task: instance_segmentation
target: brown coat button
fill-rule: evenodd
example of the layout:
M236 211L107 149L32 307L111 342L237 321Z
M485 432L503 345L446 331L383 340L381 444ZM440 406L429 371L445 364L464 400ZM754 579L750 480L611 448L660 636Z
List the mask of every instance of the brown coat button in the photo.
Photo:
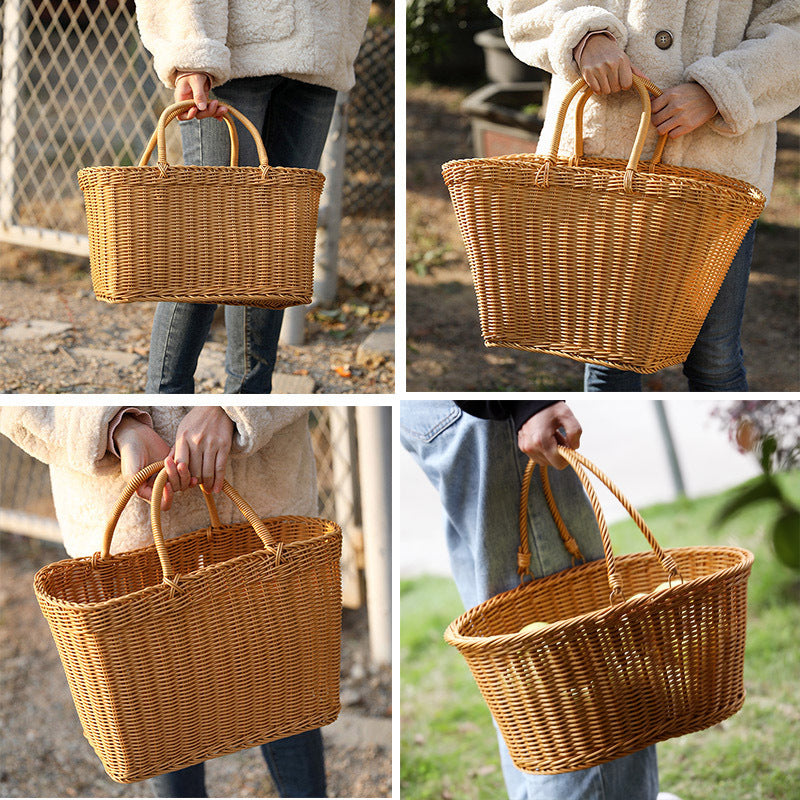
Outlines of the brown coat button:
M673 36L669 31L661 30L655 36L655 43L658 48L664 50L669 49L673 43Z

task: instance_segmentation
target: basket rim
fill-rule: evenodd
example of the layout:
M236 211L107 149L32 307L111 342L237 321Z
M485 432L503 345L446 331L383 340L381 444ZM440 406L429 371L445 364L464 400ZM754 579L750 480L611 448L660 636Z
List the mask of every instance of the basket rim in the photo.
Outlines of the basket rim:
M527 582L494 596L461 614L449 624L444 633L445 642L456 647L473 649L477 647L505 649L506 645L549 639L554 635L561 635L588 621L602 623L619 615L621 610L629 611L653 603L686 595L722 577L750 570L754 560L754 554L745 548L732 546L688 546L664 549L665 554L726 553L740 555L739 560L730 566L676 585L668 594L659 593L636 598L626 598L622 603L549 623L545 629L523 633L495 634L488 636L469 636L459 632L464 623L486 602L497 602L499 598L523 591L533 591L532 587L541 587L557 578L563 579L564 571L602 571L605 576L605 561L601 558ZM615 557L618 564L643 558L656 558L652 551L643 551Z
M46 580L53 573L66 571L85 564L91 565L97 554L90 556L63 559L41 567L35 574L33 585L37 598L65 610L84 612L106 610L118 604L125 604L152 594L171 591L171 587L163 581L134 591L104 600L85 602L68 601L53 594L44 587ZM334 539L341 540L342 531L337 522L323 518L294 515L261 518L266 523L302 520L321 523L321 532L302 540L283 544L283 551L287 555L311 543ZM176 573L175 578L185 585L202 579L233 564L252 559L262 559L270 555L263 546L249 552L184 573ZM184 533L166 540L167 546L201 537L205 538L212 532L222 532L227 530L253 528L247 521L224 524L216 528L211 526ZM97 564L107 567L140 557L146 552L155 550L155 544L151 543L141 548L111 555L105 560L97 559Z
M206 172L208 175L212 172L232 173L247 172L262 174L261 166L238 165L234 167L229 165L201 165L167 164L168 172L173 170ZM100 173L114 173L123 171L127 172L132 171L141 173L146 172L154 174L160 174L160 170L157 166L151 165L142 166L134 165L92 165L83 167L76 172L78 176ZM304 174L324 178L324 173L318 170L309 168L277 166L269 165L266 173L274 172L293 175Z
M657 182L667 181L672 182L678 181L688 187L701 183L709 185L715 189L727 189L752 202L763 206L766 202L766 197L760 189L752 184L733 177L700 168L679 166L666 163L657 165L677 172L653 172L640 168L635 172L635 176ZM474 183L478 181L467 177L456 180L451 174L457 167L478 167L486 165L511 165L518 164L538 166L550 160L547 156L534 153L522 153L497 156L448 160L441 167L442 177L448 187L465 183ZM616 169L623 173L627 164L626 160L594 156L584 156L580 164L572 165L569 157L559 156L554 164L550 162L553 169L605 174ZM491 183L507 183L511 181L492 181ZM536 187L535 181L531 179L531 186Z

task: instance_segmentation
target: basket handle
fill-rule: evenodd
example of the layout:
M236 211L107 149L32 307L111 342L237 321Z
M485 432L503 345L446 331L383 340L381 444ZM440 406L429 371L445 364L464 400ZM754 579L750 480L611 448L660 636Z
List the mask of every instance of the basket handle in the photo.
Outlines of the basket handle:
M230 166L234 167L238 166L239 151L239 140L236 128L230 116L226 115L222 118L228 128L231 144ZM158 139L158 127L153 132L146 146L144 153L140 159L138 166L147 166L152 154L156 148ZM165 127L182 112L181 110L175 110L169 116L165 123Z
M617 498L642 532L670 579L680 577L677 565L671 555L663 550L639 513L608 476L582 454L563 446L558 446L558 452L574 469L586 492L596 517L603 547L612 605L625 600L621 582L618 575L607 523L596 494L584 468L592 472ZM526 574L533 577L529 569L530 552L528 542L527 519L527 499L529 482L535 465L532 461L526 467L521 495L520 520L520 549L518 559L520 566L518 570L522 582ZM566 537L572 540L576 551L577 545L567 531L563 519L558 511L547 480L545 467L542 472L546 500L566 547L573 556L583 558L571 548ZM524 571L521 566L525 558L527 553L527 562Z
M138 166L146 166L152 153L154 140L157 145L158 157L158 167L164 171L167 166L166 139L165 129L170 122L185 110L195 105L194 100L185 100L166 107L160 116L156 130L152 136ZM269 165L266 149L260 134L258 130L248 118L229 104L225 103L229 113L224 118L230 132L232 144L231 151L231 166L238 166L238 137L235 138L235 128L229 116L231 114L241 122L254 139L257 149L260 167L264 173ZM234 163L234 150L236 154L236 163Z
M110 554L110 548L114 531L123 510L137 489L153 475L158 473L153 490L151 501L151 524L155 546L161 563L164 578L171 580L175 574L168 556L161 524L161 497L168 478L163 460L149 465L138 472L128 481L115 505L105 530L100 559L107 559ZM244 517L253 527L267 551L276 554L276 543L268 528L252 508L230 484L226 479L223 483L223 491L238 508ZM201 487L213 528L220 528L221 524L213 495Z
M632 182L638 167L645 141L649 130L651 114L650 91L656 96L662 94L661 90L649 81L633 74L633 86L639 94L642 104L642 112L637 133L625 171L623 186L624 190L629 193L633 191ZM576 163L583 153L582 119L584 107L592 91L583 78L579 78L570 88L564 98L558 113L550 151L545 165L556 165L561 137L569 106L574 97L583 89L585 90L576 110L576 119L575 154L572 158L572 163ZM652 161L653 165L659 162L668 138L664 134L659 139Z

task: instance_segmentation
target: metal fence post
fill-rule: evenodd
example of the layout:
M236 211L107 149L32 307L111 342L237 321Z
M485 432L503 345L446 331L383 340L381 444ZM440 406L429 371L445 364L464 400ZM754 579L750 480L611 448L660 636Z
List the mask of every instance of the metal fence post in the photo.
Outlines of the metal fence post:
M316 241L314 291L314 302L330 303L335 300L337 291L338 257L342 211L342 197L346 143L346 103L349 94L338 91L329 133L321 159L320 169L327 177L321 198ZM286 309L279 341L285 344L297 346L304 344L305 328L305 315L310 306L296 306Z
M320 169L327 177L321 200L320 219L320 228L317 239L317 251L314 293L316 302L329 303L337 299L338 253L341 228L345 157L346 153L347 115L348 92L338 92L331 125L331 129L323 156Z
M361 490L367 601L371 655L375 664L388 664L391 660L391 409L387 407L360 406L355 409L358 428L358 449Z
M4 35L2 65L2 84L0 88L0 106L2 113L0 120L0 227L7 227L12 224L14 207L16 143L23 20L22 15L22 0L4 0L4 11L2 21Z

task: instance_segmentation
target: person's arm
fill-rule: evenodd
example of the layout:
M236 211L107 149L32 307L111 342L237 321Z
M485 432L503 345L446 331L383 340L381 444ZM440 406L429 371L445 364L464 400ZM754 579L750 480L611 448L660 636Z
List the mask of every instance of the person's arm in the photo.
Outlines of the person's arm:
M175 80L179 73L205 73L209 75L213 86L226 82L230 76L230 51L226 44L228 27L228 0L136 0L137 21L143 44L154 57L154 67L159 79L169 88L175 88Z
M39 460L51 465L68 468L86 474L105 474L119 470L119 459L108 450L108 438L109 424L119 411L119 407L28 406L24 407L5 406L0 409L0 431L22 449Z
M472 416L484 419L496 420L513 419L515 426L517 432L529 418L543 409L561 401L555 400L496 401L460 401L454 401L461 409Z
M701 85L713 100L720 114L709 122L714 131L726 136L737 136L745 133L757 125L778 120L796 108L800 102L800 6L797 0L756 0L744 40L737 47L714 56L706 56L689 65L684 72L684 79Z
M489 0L489 8L502 19L505 39L515 56L523 62L540 68L572 82L582 77L573 52L590 32L607 31L616 41L617 49L624 54L629 33L623 21L625 5L619 0L601 0L597 2L576 4L573 0ZM608 37L592 36L583 49L583 58L590 44Z
M566 468L567 462L558 454L557 445L564 445L576 449L580 446L581 426L564 401L455 401L464 412L483 419L513 419L516 428L519 448L537 464L552 466L558 469Z

